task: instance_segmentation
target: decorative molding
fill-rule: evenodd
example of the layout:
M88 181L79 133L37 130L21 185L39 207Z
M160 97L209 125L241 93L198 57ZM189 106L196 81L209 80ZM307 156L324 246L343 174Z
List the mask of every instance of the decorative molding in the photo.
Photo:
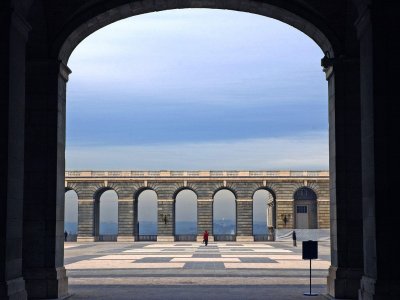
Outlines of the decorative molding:
M69 79L69 74L73 73L72 72L71 69L69 69L67 65L66 65L62 62L60 62L60 69L59 71L60 75L65 81L66 83Z
M30 25L22 15L15 11L13 11L12 14L11 18L12 20L12 24L17 30L24 38L26 41L28 38L29 32L30 32L32 28Z

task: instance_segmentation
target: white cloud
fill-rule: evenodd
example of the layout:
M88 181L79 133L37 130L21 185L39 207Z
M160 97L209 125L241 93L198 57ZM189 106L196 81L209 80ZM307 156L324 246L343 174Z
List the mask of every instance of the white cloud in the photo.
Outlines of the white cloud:
M259 139L248 139L231 141L194 143L167 144L139 146L106 146L68 147L66 154L66 165L68 170L148 170L158 170L162 169L173 170L257 170L264 169L275 170L279 169L284 170L321 170L328 169L328 161L329 155L328 138L325 132L319 133L308 133L290 137L282 137Z

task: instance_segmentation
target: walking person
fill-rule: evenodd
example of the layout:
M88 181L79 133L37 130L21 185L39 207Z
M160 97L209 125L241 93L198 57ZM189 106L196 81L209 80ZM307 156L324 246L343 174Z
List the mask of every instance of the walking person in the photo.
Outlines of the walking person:
M294 247L297 247L297 241L296 232L293 230L292 234L293 244Z
M207 230L205 230L203 236L203 241L205 244L206 247L208 244L208 238L209 234L208 234Z
M64 236L64 241L66 242L67 241L68 233L65 229Z

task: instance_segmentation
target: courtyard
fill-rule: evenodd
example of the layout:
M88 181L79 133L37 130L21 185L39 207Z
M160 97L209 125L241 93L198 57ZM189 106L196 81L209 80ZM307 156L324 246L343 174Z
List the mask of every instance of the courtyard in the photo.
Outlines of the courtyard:
M306 299L303 293L309 291L309 260L302 260L302 250L300 240L294 248L290 240L280 242L259 242L255 243L221 242L210 243L206 246L200 243L192 242L157 243L146 242L124 243L101 242L93 243L65 243L65 266L68 272L70 299L221 299ZM316 299L325 299L326 289L326 280L330 263L330 245L328 241L319 241L319 258L312 261L312 291L321 294Z

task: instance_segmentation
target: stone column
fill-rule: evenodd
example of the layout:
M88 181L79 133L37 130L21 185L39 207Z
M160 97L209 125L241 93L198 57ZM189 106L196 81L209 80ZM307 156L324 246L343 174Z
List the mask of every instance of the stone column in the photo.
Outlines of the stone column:
M267 204L267 228L269 228L273 226L273 202L271 202Z
M0 114L0 136L2 153L0 160L0 176L1 180L0 199L0 299L26 299L25 283L22 277L22 261L23 203L24 147L25 81L25 48L29 26L19 14L9 8L5 8L5 2L0 9L0 101L1 105Z
M274 221L275 217L274 208L274 202L272 199L271 201L267 203L267 222L268 236L268 240L272 241L275 240L275 232L276 226Z
M88 199L78 199L78 229L77 242L93 242L97 240L95 233L95 200L90 198Z
M400 266L398 250L394 243L397 239L400 226L399 209L399 173L400 159L398 145L400 128L399 117L400 113L398 99L398 72L400 64L398 59L399 39L400 34L399 23L399 12L400 6L397 1L370 1L359 7L361 13L356 24L360 41L361 60L362 152L363 227L364 263L364 270L358 299L400 299Z
M26 80L25 156L24 189L24 213L23 272L29 297L46 299L51 298L60 298L66 296L68 292L68 281L64 265L64 204L65 190L64 186L65 158L65 114L66 84L70 70L56 59L48 59L44 56L35 60L31 59L27 61Z
M245 199L236 199L236 216L237 216L236 220L237 224L236 229L236 241L241 242L250 242L254 241L253 230L253 201L251 198Z
M164 242L175 242L175 202L173 199L158 199L158 224L157 241Z
M137 222L135 219L136 214L134 212L135 207L135 202L133 196L129 198L118 199L118 235L117 242L131 242L135 241L136 233L136 227Z
M213 199L200 199L200 197L197 201L197 241L202 241L203 239L203 234L205 230L207 230L209 234L209 241L214 241L213 230Z
M327 198L326 200L322 199L318 199L317 201L318 217L318 229L329 229L330 227L330 202Z
M357 297L363 266L362 226L361 199L361 147L360 124L360 98L359 87L360 67L357 57L343 57L335 59L333 64L325 67L329 90L329 125L330 179L330 197L331 251L331 264L327 280L328 292L333 297L343 299L353 299Z

